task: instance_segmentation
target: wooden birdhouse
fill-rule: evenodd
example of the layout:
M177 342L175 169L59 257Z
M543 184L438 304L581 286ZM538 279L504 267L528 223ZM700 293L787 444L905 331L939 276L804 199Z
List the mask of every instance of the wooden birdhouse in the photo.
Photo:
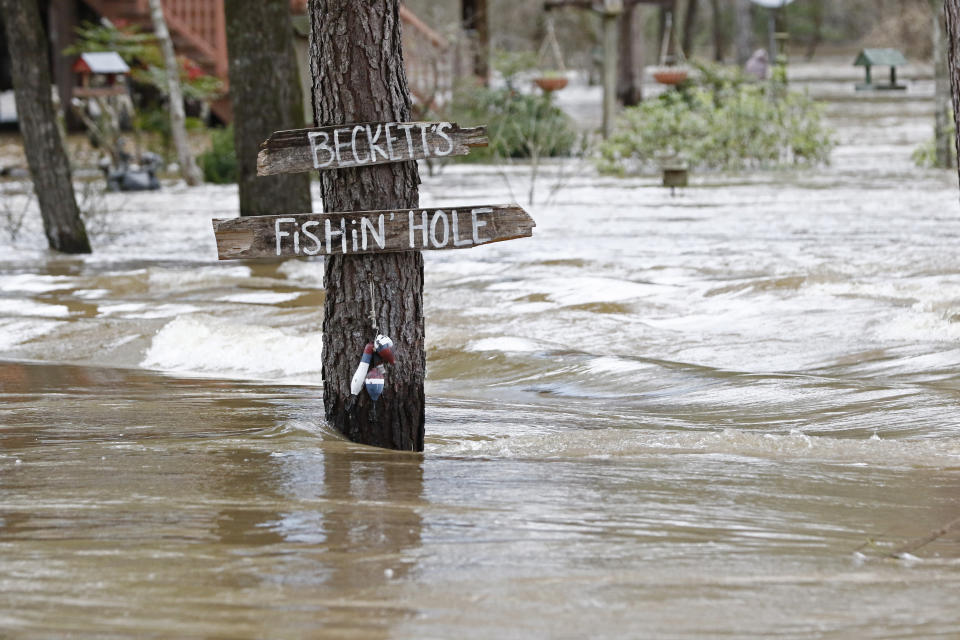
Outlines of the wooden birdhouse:
M854 62L854 66L865 66L865 82L856 84L856 91L873 90L906 90L906 85L897 84L896 67L907 64L907 60L899 50L888 48L882 48L872 49L868 48L861 51ZM872 66L889 66L889 84L879 83L874 84L871 72Z
M100 97L127 94L126 83L117 80L123 76L128 76L131 70L117 52L95 52L81 54L72 67L73 72L79 75L80 86L74 88L73 94L78 97Z

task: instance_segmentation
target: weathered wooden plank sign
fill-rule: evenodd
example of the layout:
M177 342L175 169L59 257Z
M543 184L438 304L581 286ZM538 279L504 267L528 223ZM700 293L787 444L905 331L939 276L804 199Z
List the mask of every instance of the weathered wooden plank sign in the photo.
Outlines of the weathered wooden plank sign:
M262 145L258 157L258 176L364 166L430 158L440 158L468 154L471 146L487 146L486 127L461 128L454 122L383 122L350 124L274 132Z
M530 215L518 205L490 205L452 208L411 209L339 213L257 216L212 220L220 260L294 257L324 255L398 252L407 251L461 249L523 237L530 237L536 224Z

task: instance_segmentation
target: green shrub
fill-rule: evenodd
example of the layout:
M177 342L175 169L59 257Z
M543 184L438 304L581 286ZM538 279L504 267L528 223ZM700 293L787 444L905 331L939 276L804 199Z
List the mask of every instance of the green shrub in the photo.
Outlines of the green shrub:
M473 160L488 161L493 157L506 158L533 158L569 155L577 139L577 134L570 118L553 103L549 95L539 95L525 94L508 88L492 89L473 86L459 89L455 94L451 118L463 126L487 125L489 145L485 150L477 149L467 156Z
M624 175L655 167L662 158L671 158L695 167L733 170L827 163L833 144L830 133L822 123L821 109L807 95L787 91L784 85L751 82L736 69L700 64L697 79L623 112L614 135L601 145L598 167L602 172Z
M218 184L229 184L236 183L238 179L238 167L234 144L234 132L232 125L226 128L213 130L211 136L212 144L209 150L200 155L199 163L203 171L205 181Z
M919 145L912 153L912 159L916 166L922 168L934 168L937 166L936 149L936 139L932 137ZM948 123L946 135L949 141L948 147L950 158L950 167L957 167L957 154L955 141L956 130L952 108L949 111L947 121Z

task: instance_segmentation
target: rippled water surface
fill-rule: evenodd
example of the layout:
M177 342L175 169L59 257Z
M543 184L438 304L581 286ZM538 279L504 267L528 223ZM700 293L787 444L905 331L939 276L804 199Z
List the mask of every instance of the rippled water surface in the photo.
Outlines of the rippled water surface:
M954 637L960 628L960 532L951 532L897 560L887 554L960 516L960 218L955 174L913 169L909 155L933 125L927 85L918 82L905 97L854 99L842 82L817 84L840 142L832 167L812 171L694 176L694 185L673 198L651 178L607 179L574 162L550 166L538 180L534 238L425 256L428 353L427 451L422 455L382 451L346 443L323 424L320 381L321 263L216 263L209 218L235 215L235 189L169 187L157 194L108 196L108 210L95 221L97 254L79 259L45 253L36 219L15 245L0 236L0 635L14 637L352 637L359 638L700 637L827 638ZM423 206L490 203L526 198L527 169L460 165L423 178Z

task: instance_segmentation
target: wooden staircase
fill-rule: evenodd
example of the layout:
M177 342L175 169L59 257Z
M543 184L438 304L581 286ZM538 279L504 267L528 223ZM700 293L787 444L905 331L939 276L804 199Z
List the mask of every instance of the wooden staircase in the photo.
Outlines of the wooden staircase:
M206 73L222 80L226 89L229 85L224 4L222 0L163 0L164 13L177 54L188 58ZM442 95L449 90L454 74L452 66L452 49L447 41L423 22L408 9L401 5L400 16L402 21L406 68L411 91L421 116L430 106L439 102ZM93 11L117 24L136 24L149 31L152 27L148 0L83 0ZM226 123L232 120L232 110L227 96L210 105L215 114ZM290 0L291 12L302 14L306 9L306 0Z

